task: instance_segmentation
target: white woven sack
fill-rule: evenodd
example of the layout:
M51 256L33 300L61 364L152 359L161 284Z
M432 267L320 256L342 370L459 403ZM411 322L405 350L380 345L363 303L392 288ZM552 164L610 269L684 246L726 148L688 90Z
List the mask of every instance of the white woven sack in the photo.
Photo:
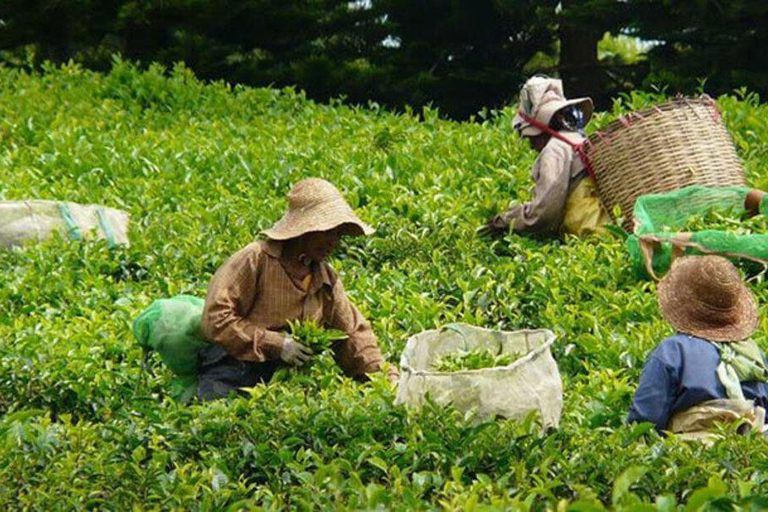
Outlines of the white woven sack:
M458 410L466 412L474 409L476 420L482 421L494 415L513 419L521 419L534 410L538 410L545 428L557 428L562 410L562 381L550 348L556 337L550 330L526 330L510 332L489 330L465 324L452 324L440 330L425 331L410 338L401 356L401 371L398 394L395 403L419 408L425 403L427 395L438 404L451 404ZM452 372L436 372L432 368L439 358L453 352L474 350L489 349L497 353L514 353L522 355L508 366Z
M76 239L81 237L87 239L105 239L112 245L129 245L128 230L129 214L121 210L93 205L81 205L76 203L40 200L28 201L0 201L0 248L7 248L28 241L41 241L51 237L54 232L60 232L65 236Z

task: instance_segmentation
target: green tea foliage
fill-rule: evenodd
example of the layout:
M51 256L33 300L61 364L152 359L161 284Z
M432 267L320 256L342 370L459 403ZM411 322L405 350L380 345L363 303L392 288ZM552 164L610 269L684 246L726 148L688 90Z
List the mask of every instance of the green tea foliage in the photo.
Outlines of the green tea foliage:
M478 239L474 231L492 212L530 197L530 166L536 156L512 133L512 108L473 124L443 121L429 108L418 116L310 102L293 90L252 89L200 83L182 66L167 74L156 65L144 73L120 62L109 74L94 74L70 65L35 76L0 68L0 199L63 199L125 208L132 214L132 247L111 252L103 242L73 243L60 238L0 253L0 504L10 509L120 509L235 510L259 507L267 509L534 510L645 505L668 511L683 503L729 509L739 502L747 509L768 491L768 446L759 438L731 436L709 448L659 436L646 425L625 425L626 413L646 356L671 330L659 317L653 284L634 280L621 237L541 241L512 236L494 243ZM560 430L541 436L533 418L520 422L498 420L477 425L452 410L429 405L417 415L393 404L395 392L382 376L362 384L342 377L336 366L311 365L302 381L254 387L247 398L180 406L163 392L170 375L156 360L153 375L140 369L141 351L130 334L130 321L156 298L185 293L202 297L212 275L225 260L281 216L290 184L312 175L334 181L362 217L378 228L373 237L345 240L332 262L354 302L370 321L389 362L395 365L409 335L457 321L501 329L551 328L558 338L552 349L564 381L564 410ZM747 94L718 98L753 187L768 188L768 108ZM596 116L598 125L627 110L647 106L661 97L634 93L617 100L611 113ZM763 320L756 341L764 347L768 320L768 285L759 277L750 283L760 301Z
M503 354L495 354L488 350L474 350L472 351L461 351L448 354L440 358L435 362L434 367L435 371L444 372L452 372L466 370L472 370L502 366L507 366L520 357L518 354L509 353Z
M768 232L768 219L765 215L747 216L734 215L727 212L720 212L713 210L703 215L693 216L689 219L681 230L685 232L696 232L706 230L713 230L726 231L738 235L764 234Z

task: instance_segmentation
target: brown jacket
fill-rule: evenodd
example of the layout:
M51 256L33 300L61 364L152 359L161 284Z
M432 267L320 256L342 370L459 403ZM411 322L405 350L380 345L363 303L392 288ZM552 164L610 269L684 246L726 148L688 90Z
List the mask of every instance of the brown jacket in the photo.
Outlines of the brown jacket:
M344 331L349 337L335 349L334 357L346 374L355 377L381 370L384 362L376 337L358 309L349 301L341 282L327 263L313 267L311 283L307 291L296 285L279 261L283 243L274 241L257 241L240 250L221 266L212 279L207 296L202 321L203 334L210 340L222 346L229 354L240 360L260 362L279 359L284 335L280 332L288 327L288 320L313 320L322 325Z

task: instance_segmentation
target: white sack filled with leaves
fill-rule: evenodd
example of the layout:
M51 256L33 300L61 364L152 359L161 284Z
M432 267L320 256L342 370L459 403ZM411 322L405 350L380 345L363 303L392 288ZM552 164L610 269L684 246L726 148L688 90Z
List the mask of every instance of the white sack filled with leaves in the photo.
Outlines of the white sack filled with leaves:
M539 411L544 428L557 428L562 410L562 381L550 348L556 337L550 330L524 330L510 332L486 329L464 324L450 324L439 330L430 330L410 337L401 356L401 373L396 403L418 408L422 407L429 396L435 403L454 406L457 410L475 413L475 418L480 421L496 416L512 419L522 419L532 411ZM498 361L501 366L476 367ZM462 361L466 361L467 369L462 367Z

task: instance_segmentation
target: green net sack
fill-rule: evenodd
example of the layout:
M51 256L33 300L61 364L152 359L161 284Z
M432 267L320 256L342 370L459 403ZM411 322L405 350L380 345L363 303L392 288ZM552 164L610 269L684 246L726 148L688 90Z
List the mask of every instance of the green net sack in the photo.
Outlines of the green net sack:
M674 257L692 254L717 254L733 259L742 259L768 266L768 195L754 201L755 190L744 187L716 187L693 186L662 194L650 194L638 197L634 209L634 234L628 237L628 248L635 272L641 278L657 278L669 269ZM747 202L755 208L747 211Z
M139 344L144 350L157 352L163 362L176 376L170 384L170 392L176 399L185 401L194 396L197 390L198 356L200 350L209 343L202 334L200 327L204 303L202 299L186 295L181 295L166 299L156 300L136 318L133 324L133 333Z

